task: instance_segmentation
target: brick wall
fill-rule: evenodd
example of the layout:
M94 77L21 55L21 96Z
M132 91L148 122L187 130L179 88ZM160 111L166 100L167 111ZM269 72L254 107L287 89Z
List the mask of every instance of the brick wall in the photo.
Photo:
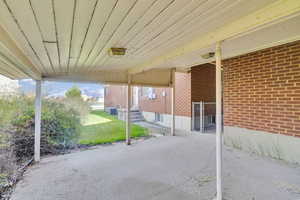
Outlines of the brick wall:
M197 66L191 68L191 81L192 97L191 95L192 102L198 102L202 101L209 102L215 102L215 94L216 96L215 87L215 65L211 64L205 64Z
M175 109L175 113L176 115L185 116L191 117L191 73L176 73L175 90L175 105L176 103Z
M191 77L190 73L176 73L175 88L176 88L175 93L175 114L177 115L190 117L191 115ZM154 99L150 99L146 96L141 95L140 98L139 104L140 110L150 112L156 112L160 113L171 114L171 89L169 88L154 88L154 93L156 94L156 98ZM163 96L163 93L165 93L165 96Z
M300 41L291 43L255 52L229 59L223 61L224 75L224 126L233 126L274 133L296 136L300 136Z
M111 107L126 108L127 92L127 86L113 85L108 85L110 86L106 86L105 91L104 103L105 107Z
M170 101L171 103L171 92L170 88L154 88L153 91L155 93L156 97L153 99L149 99L146 92L146 94L143 94L141 91L140 89L139 106L140 110L150 112L165 113L170 114L171 110ZM163 93L165 93L165 96L163 96Z
M203 65L196 66L191 68L191 84L192 92L191 96L192 102L198 102L202 101L207 102L215 102L215 94L216 96L215 87L215 65L211 64L201 64ZM205 107L205 115L215 115L215 105L210 105L206 104Z

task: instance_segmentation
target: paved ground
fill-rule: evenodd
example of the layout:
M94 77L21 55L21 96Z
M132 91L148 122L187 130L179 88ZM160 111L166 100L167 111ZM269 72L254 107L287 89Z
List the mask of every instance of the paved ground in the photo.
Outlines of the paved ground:
M179 136L173 137L169 136L153 138L143 141L136 142L131 146L127 146L122 143L108 146L103 146L93 149L61 156L44 158L40 165L35 165L28 170L23 181L19 183L12 197L13 200L149 200L211 200L215 194L215 164L214 135L195 135L190 137ZM300 200L300 167L286 164L282 162L246 154L237 150L226 148L224 152L224 192L226 200Z
M136 122L134 123L140 126L144 127L148 129L150 135L157 136L164 136L171 135L170 130L171 132L171 129L167 127L162 126L154 123L152 123L145 121L138 121L140 122Z

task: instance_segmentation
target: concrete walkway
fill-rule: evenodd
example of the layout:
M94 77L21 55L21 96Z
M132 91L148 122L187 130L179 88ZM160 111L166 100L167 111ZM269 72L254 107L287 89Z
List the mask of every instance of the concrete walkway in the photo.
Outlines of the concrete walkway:
M127 146L122 143L109 146L101 146L94 149L61 156L56 156L42 159L41 163L32 167L26 172L24 180L20 182L12 196L12 200L149 200L211 200L215 194L215 156L214 135L192 135L194 136L159 137L137 142L131 146ZM224 194L226 200L300 200L300 167L286 164L282 162L250 155L233 149L225 148L224 153Z

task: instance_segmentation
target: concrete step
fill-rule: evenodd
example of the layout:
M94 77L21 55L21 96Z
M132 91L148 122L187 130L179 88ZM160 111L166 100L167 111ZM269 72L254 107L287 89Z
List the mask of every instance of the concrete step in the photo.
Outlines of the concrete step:
M133 123L134 122L144 121L144 118L141 112L137 110L132 110L130 113L130 119Z
M132 119L131 122L139 122L144 121L144 119Z
M130 113L130 119L133 123L134 122L144 121L144 118L142 114L139 110L131 110ZM119 115L120 113L122 114L117 117L120 117L118 118L125 121L126 119L126 112L123 112L126 110L119 110L118 113L119 111Z
M144 121L143 120L145 119L141 116L139 117L130 117L131 121L136 120Z
M143 116L130 116L130 119L141 119L142 118L143 120Z

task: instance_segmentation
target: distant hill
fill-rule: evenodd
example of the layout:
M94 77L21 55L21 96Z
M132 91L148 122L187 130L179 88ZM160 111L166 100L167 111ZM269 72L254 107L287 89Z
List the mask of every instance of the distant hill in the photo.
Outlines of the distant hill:
M77 86L82 92L84 94L91 97L103 98L104 94L104 89L103 85L99 84L82 83L64 82L53 82L45 81L47 82L43 82L43 92L45 96L53 97L57 97L64 96L65 92L69 89L74 86ZM20 80L19 83L20 87L20 91L25 94L34 94L35 92L35 83L34 81L30 79L25 79L27 80Z

